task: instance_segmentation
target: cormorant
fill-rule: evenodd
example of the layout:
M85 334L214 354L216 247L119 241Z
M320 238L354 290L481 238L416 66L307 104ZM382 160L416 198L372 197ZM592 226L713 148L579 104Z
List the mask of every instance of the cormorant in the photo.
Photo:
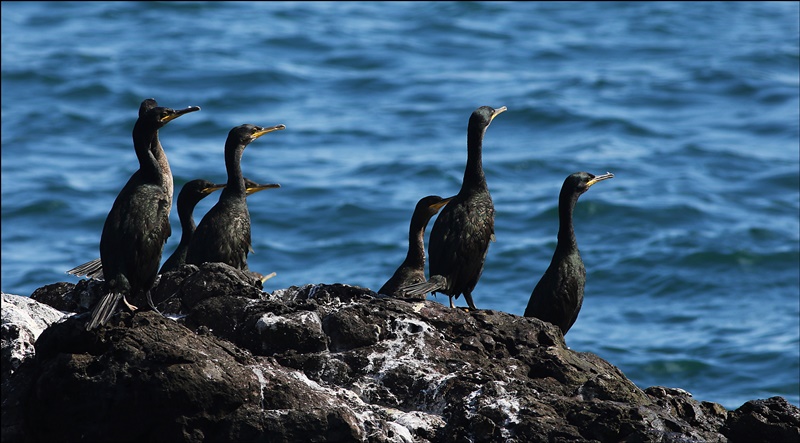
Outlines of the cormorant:
M467 140L468 156L461 189L441 212L433 226L429 241L429 281L404 288L405 294L409 296L440 292L448 295L451 307L454 307L453 298L463 294L470 310L476 310L471 293L481 276L490 241L494 241L494 208L482 167L482 146L485 133L492 120L501 113L507 110L505 106L495 109L488 106L481 106L472 113L468 123Z
M573 226L573 211L580 195L587 191L591 186L600 181L613 178L614 174L608 173L596 176L587 172L578 172L567 177L562 186L559 197L559 227L557 245L549 266L533 290L524 314L525 317L535 317L558 326L565 336L576 320L583 302L585 282L585 268L579 252Z
M225 184L215 184L201 178L185 183L178 197L178 213L181 224L182 232L181 239L178 246L161 268L159 274L174 270L186 262L186 255L189 244L196 228L193 216L193 211L196 205L204 198L214 191L225 187ZM257 192L267 189L280 187L280 184L259 184L247 178L244 178L245 183L246 195L250 195Z
M198 179L186 183L178 197L178 214L182 229L181 241L171 256L167 259L158 274L173 270L184 263L189 241L195 229L195 224L192 216L194 208L198 202L217 189L222 188L226 185L217 185L202 179ZM70 270L66 272L79 277L85 276L91 279L104 280L102 261L98 258ZM246 194L249 195L267 189L280 187L278 183L260 184L245 177Z
M167 188L171 180L162 168L156 153L161 148L157 131L170 121L187 113L198 111L200 107L189 107L178 110L158 106L154 99L146 99L141 104L138 118L132 133L135 151L139 162L139 169L131 177L118 195L105 221L100 243L101 262L106 281L106 294L94 308L86 329L90 330L107 322L116 309L117 304L121 300L131 309L136 309L127 302L126 296L135 296L142 292L146 294L149 307L155 310L149 292L156 278L164 244L171 233L169 220L170 204L170 192Z
M157 134L152 140L150 148L153 152L153 154L161 169L164 179L164 187L167 191L169 199L169 207L172 207L173 186L172 171L169 166L169 162ZM67 271L67 274L71 274L77 277L82 277L103 280L103 266L99 258L93 260L77 266ZM155 99L149 98L141 102L140 111L159 106Z
M181 239L176 249L164 263L159 271L160 274L173 270L185 263L186 252L188 247L189 242L196 227L193 217L193 212L195 207L202 199L211 194L215 190L223 188L225 184L216 184L204 179L195 179L184 184L178 196L177 203L177 210L181 226Z
M259 184L245 177L244 179L246 188L246 193L248 196L254 193L259 192L265 189L275 188L279 188L281 186L277 183L271 184ZM267 275L264 275L258 272L250 271L261 281L262 285L268 280L277 275L277 273L273 272ZM254 253L251 247L250 252Z
M424 269L425 263L424 238L425 230L431 218L445 205L453 198L451 197L444 199L439 196L431 195L420 199L417 203L410 222L409 233L409 245L407 255L405 259L392 276L381 288L378 292L382 294L397 296L404 295L399 289L412 284L426 282Z
M270 132L285 129L284 124L266 127L244 124L231 129L225 144L225 162L228 178L227 184L217 203L203 218L195 231L187 252L186 262L199 265L205 262L222 262L238 269L249 271L247 264L247 256L251 249L251 234L250 217L246 200L246 190L241 168L241 159L244 149L254 140Z

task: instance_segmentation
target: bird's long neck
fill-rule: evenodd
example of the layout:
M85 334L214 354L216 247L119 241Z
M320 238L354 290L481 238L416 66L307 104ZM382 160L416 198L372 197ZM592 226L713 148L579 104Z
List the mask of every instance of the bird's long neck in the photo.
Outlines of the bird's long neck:
M424 233L430 218L419 219L421 217L412 217L412 219L409 230L409 248L404 263L407 265L417 268L424 268L425 259L424 244Z
M173 177L169 163L165 152L161 144L157 131L151 141L151 145L150 149L161 169L162 177L164 181L164 185L167 191L170 205L171 206L173 197L174 189Z
M157 140L158 130L153 131L142 128L137 121L133 131L133 139L135 151L140 165L139 170L140 176L147 182L156 184L160 184L162 180L162 170L160 165L151 148L151 145L154 139Z
M193 216L193 211L197 202L192 202L181 206L179 197L178 213L182 231L181 236L180 244L188 245L195 230L196 226Z
M570 251L577 248L577 243L574 230L573 219L573 214L576 203L580 194L563 190L562 191L559 197L559 221L558 242L557 249L563 251Z
M486 181L482 166L482 144L486 128L475 128L469 127L468 132L467 146L468 148L468 156L464 175L462 183L461 194L470 190L478 190L486 187Z
M228 179L226 187L223 189L221 199L238 198L245 199L246 195L246 190L243 176L241 168L241 159L246 145L239 144L232 148L225 147L225 161Z

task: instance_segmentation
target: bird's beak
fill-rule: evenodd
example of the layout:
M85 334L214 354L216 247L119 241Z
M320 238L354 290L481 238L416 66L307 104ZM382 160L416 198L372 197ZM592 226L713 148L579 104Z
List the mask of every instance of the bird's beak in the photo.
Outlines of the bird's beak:
M502 106L502 107L495 109L493 114L491 116L490 121L491 121L498 115L506 111L507 109L507 107L506 106Z
M246 195L250 195L254 193L259 192L266 189L276 188L280 188L280 184L275 183L273 184L263 184L252 186L246 187Z
M161 119L161 123L166 123L175 119L185 114L201 110L200 106L191 106L183 109L175 110L171 113L165 117Z
M276 276L276 272L274 272L262 277L260 280L262 284L271 278L275 276Z
M201 189L201 193L205 194L209 194L219 189L223 189L226 185L224 184L220 184L222 185L215 185L211 186Z
M430 205L430 208L436 210L437 212L450 201L454 197L451 197L443 199L441 201L434 203Z
M282 130L286 128L286 126L282 124L279 124L279 125L268 127L261 128L260 130L256 131L253 135L253 139L256 139L270 132L276 131L278 130Z
M607 172L608 173L596 176L592 179L587 182L587 188L590 187L596 183L604 180L609 179L614 177L614 174Z

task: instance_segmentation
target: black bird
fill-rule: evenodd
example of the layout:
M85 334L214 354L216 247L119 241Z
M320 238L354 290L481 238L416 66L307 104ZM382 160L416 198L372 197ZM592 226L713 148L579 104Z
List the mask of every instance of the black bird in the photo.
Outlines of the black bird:
M158 137L156 136L153 140L151 148L156 160L161 168L164 180L164 186L167 191L169 207L172 207L174 190L173 177L168 160ZM98 258L71 269L65 272L79 277L86 276L86 278L104 280L101 260ZM139 108L153 108L158 106L154 99L145 99Z
M265 189L278 188L281 186L277 183L271 184L259 184L245 177L244 180L245 181L246 193L248 196L254 193L259 192ZM262 284L271 278L277 275L275 271L267 275L264 275L258 272L251 271L261 282ZM251 247L250 252L254 253Z
M141 104L138 118L132 133L135 151L139 162L139 170L134 173L118 195L105 221L100 243L101 262L106 281L106 294L95 307L86 328L90 330L108 321L121 299L131 310L136 309L127 301L126 296L134 297L142 292L146 294L149 307L155 310L149 292L156 278L164 244L171 233L169 219L171 192L167 188L172 181L159 163L157 150L162 149L157 131L170 121L187 113L198 111L200 107L190 107L178 110L158 106L154 99L146 99Z
M285 129L284 125L266 127L244 124L234 128L229 132L225 145L225 159L228 181L216 205L205 215L196 229L188 248L186 259L187 263L199 265L205 262L222 262L238 269L249 271L247 264L247 256L251 249L251 234L250 217L246 200L246 189L241 169L241 157L248 144L267 133Z
M558 326L565 336L576 320L583 302L585 282L585 268L578 249L573 223L573 211L580 195L587 191L591 186L603 180L613 178L614 174L608 173L596 176L587 172L578 172L567 177L562 186L559 197L559 228L556 248L549 266L533 290L524 314L525 317L535 317Z
M445 205L450 201L452 197L444 199L439 196L431 195L423 198L417 203L410 222L409 233L409 245L407 255L405 259L392 276L381 288L378 292L382 294L397 296L404 295L400 289L412 284L426 282L424 269L425 263L424 238L425 230L431 218Z
M177 203L177 210L181 226L181 239L176 249L164 263L159 271L160 274L173 270L184 264L189 242L193 234L196 227L193 216L193 212L195 207L202 199L211 194L215 190L223 188L225 184L216 184L204 179L195 179L184 184L178 196Z
M172 254L165 262L161 268L159 274L174 270L186 262L186 255L189 244L196 228L193 216L193 211L196 205L204 198L214 191L225 187L225 184L215 184L201 178L185 183L178 197L178 213L181 225L182 231L181 239L178 246ZM259 184L247 178L244 178L247 196L266 189L281 187L279 184Z
M492 120L501 113L507 110L506 106L496 109L486 106L482 106L475 110L469 119L467 139L468 156L461 189L446 206L437 218L432 229L429 241L429 273L431 277L428 282L412 285L403 289L406 295L420 295L429 292L441 292L448 295L451 307L454 307L453 298L463 294L470 310L476 310L471 294L481 276L490 241L494 241L494 207L482 167L482 146L485 133Z

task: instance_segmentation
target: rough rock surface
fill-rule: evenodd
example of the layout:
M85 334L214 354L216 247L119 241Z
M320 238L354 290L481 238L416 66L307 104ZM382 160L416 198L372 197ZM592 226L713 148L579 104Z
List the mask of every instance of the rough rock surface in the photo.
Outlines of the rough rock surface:
M34 349L3 383L2 441L7 442L74 441L448 442L485 441L513 442L608 441L645 442L800 442L800 410L779 397L751 401L732 412L712 402L699 402L684 390L662 387L638 388L611 364L593 354L568 350L558 328L538 320L487 310L470 313L431 301L388 298L363 288L339 284L306 285L265 293L254 276L217 263L199 266L188 265L162 276L152 295L167 319L153 312L119 313L106 326L86 332L87 310L101 294L101 286L90 282L52 284L36 290L35 299L78 314L64 317L41 332ZM7 367L4 332L3 367ZM4 329L7 303L3 300Z
M67 314L47 305L38 303L33 299L2 293L2 317L0 329L2 360L2 380L7 379L26 360L30 358L35 354L34 343L43 330Z

